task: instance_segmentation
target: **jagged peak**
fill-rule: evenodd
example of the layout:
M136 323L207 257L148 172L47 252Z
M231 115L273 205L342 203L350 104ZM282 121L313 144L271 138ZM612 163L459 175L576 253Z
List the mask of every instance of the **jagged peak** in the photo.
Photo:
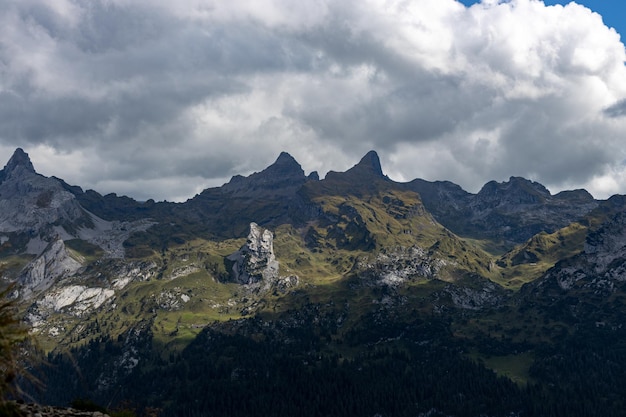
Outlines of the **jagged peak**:
M285 164L294 165L300 166L298 162L288 153L284 151L282 151L279 155L277 159L274 164L285 165Z
M18 167L22 167L31 172L35 172L33 165L27 153L21 148L17 148L14 152L12 156L4 168L5 174L12 172Z
M282 175L294 176L299 177L304 177L304 172L300 164L288 153L283 151L280 154L274 163L260 173L263 174L279 173Z
M269 174L276 172L280 172L282 174L290 174L304 177L304 172L300 164L288 153L283 151L278 157L275 162L262 171L258 173L252 174L251 177L260 175Z
M378 177L384 177L379 157L375 150L371 150L353 167L347 171L351 173L368 174L373 174Z
M261 188L266 188L277 189L296 186L300 185L306 181L306 177L301 166L291 155L286 152L281 152L279 156L274 163L260 172L256 172L246 177L240 175L236 175L231 178L230 182L224 185L226 191L241 191L247 189L251 191Z

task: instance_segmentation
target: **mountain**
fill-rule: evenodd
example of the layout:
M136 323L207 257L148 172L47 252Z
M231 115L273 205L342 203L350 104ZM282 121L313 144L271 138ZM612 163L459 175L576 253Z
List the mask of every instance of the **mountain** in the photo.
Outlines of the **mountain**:
M80 227L93 227L93 223L89 214L85 212L70 193L64 190L60 183L52 178L47 178L37 174L27 154L21 149L17 149L0 174L0 232L5 233L3 240L12 246L17 244L17 236L26 235L29 239L25 250L30 253L39 254L48 241L57 235L67 239L75 236Z
M625 313L621 307L622 300L626 295L626 212L619 212L597 230L587 234L583 250L577 255L560 261L542 277L524 288L522 294L526 297L545 301L552 309L555 303L566 303L567 308L559 308L559 315L565 320L575 322L600 323L611 326L621 326Z
M517 244L524 242L542 231L552 233L582 218L597 207L599 203L585 190L566 191L553 195L541 184L518 177L512 177L506 182L500 183L493 181L486 183L477 194L470 194L450 182L429 182L422 180L414 180L407 184L410 189L417 192L422 196L425 206L441 223L457 234L478 239L487 239L498 243L501 250L508 250Z
M417 180L399 184L385 175L376 151L370 151L348 171L306 175L298 162L284 151L268 168L204 191L184 203L142 202L114 194L104 195L37 174L27 154L19 148L0 173L0 271L3 281L16 283L13 294L49 365L32 367L46 384L46 390L25 389L38 401L65 406L78 397L117 406L132 404L139 414L148 415L158 408L162 415L316 415L485 416L621 415L626 399L621 388L626 377L624 317L626 256L626 196L597 201L583 189L552 194L540 184L516 176L503 183L490 181L475 195L452 183Z
M36 173L28 155L23 150L18 148L0 173L0 254L5 260L1 269L4 278L13 279L19 276L19 281L27 288L26 293L30 295L35 288L46 290L52 280L61 278L76 271L76 261L72 261L65 247L66 243L75 244L80 241L85 245L100 246L105 257L120 258L124 256L123 243L133 232L143 230L151 226L149 221L129 222L111 222L103 220L83 208L75 196L67 188L63 182L55 178L48 178Z

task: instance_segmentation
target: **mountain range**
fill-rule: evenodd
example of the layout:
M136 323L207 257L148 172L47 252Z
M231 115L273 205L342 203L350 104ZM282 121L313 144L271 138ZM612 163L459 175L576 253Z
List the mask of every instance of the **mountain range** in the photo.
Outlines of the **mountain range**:
M47 386L42 390L26 387L33 399L62 406L79 397L110 405L131 404L139 414L158 409L162 415L334 415L479 416L621 415L625 403L626 361L621 354L626 346L623 321L626 316L626 197L618 195L598 201L583 189L552 194L541 184L515 176L502 183L490 181L475 195L450 182L416 180L400 183L385 176L377 154L372 150L347 172L329 172L323 180L314 172L307 176L298 162L284 151L267 169L247 176L236 176L221 187L209 188L184 203L141 201L113 194L105 195L38 174L25 151L18 148L0 173L0 271L5 282L15 282L14 295L39 347L30 355L43 354L50 365L33 367Z

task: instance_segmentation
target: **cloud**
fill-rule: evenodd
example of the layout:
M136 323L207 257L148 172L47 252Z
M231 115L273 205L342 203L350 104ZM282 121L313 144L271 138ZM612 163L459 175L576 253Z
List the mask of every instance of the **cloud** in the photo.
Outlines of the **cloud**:
M626 116L626 99L623 99L613 104L604 110L605 114L605 115L612 118L616 118Z
M554 190L584 186L601 198L609 192L626 192L623 133L626 128L626 53L617 33L603 25L601 17L581 5L547 6L539 0L486 1L468 8L455 0L369 1L304 0L296 5L286 0L197 1L95 0L90 2L27 0L0 0L0 150L21 146L31 153L37 170L101 192L126 193L137 198L185 200L206 186L220 185L232 175L259 171L274 161L282 149L291 153L309 171L346 170L371 148L379 151L385 171L398 180L418 178L451 180L474 192L488 180L520 175L540 181Z

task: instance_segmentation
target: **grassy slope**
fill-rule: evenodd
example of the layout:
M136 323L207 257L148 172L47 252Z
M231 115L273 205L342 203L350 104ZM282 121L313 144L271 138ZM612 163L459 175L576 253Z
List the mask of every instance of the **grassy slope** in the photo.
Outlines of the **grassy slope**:
M551 234L543 232L535 236L525 243L517 247L500 257L497 263L502 272L501 279L496 281L506 288L517 290L524 284L532 281L540 277L560 260L576 255L582 251L588 228L579 223L575 222Z

